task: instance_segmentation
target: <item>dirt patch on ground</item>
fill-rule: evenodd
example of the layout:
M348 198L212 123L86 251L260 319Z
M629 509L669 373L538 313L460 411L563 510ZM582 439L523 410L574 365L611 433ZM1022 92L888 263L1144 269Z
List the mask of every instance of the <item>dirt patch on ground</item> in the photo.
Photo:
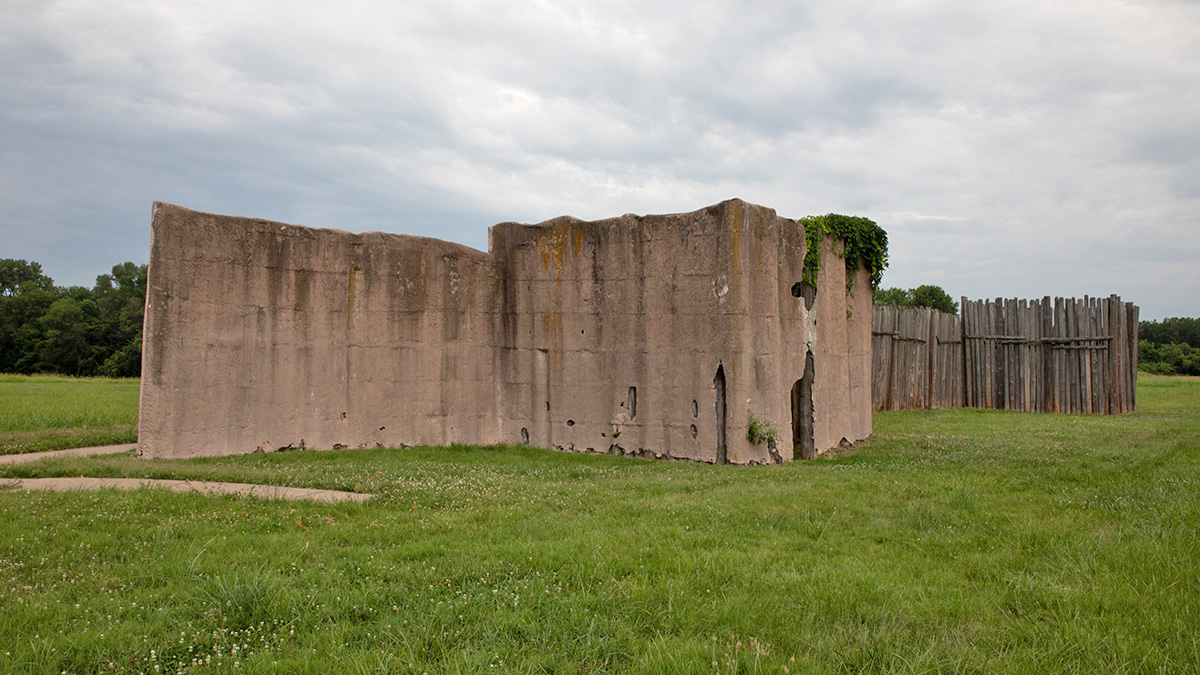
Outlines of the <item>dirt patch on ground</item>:
M118 489L127 490L148 488L168 490L183 493L197 493L205 495L221 495L230 494L269 499L296 500L309 500L325 502L355 501L361 502L375 496L371 494L340 491L237 483L135 478L56 477L48 478L0 479L0 489L47 490L60 491L90 489Z

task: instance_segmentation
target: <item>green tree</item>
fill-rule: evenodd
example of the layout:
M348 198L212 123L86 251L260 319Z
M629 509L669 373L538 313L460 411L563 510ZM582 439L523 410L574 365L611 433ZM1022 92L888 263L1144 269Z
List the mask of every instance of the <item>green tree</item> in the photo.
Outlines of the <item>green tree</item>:
M57 372L70 375L136 376L140 374L141 337L148 267L127 262L114 266L111 273L98 276L94 288L79 287L59 288L41 270L40 264L23 260L0 259L0 372L32 373L37 372Z
M89 344L89 333L98 311L95 302L87 298L79 299L67 295L56 300L38 321L42 329L42 336L38 349L38 370L44 372L57 372L69 375L83 376L95 374L96 364L94 360L94 347Z
M905 289L893 287L889 288L876 290L873 295L873 305L878 306L885 306L894 305L907 307L912 305L911 292Z
M14 296L37 289L42 290L52 290L54 286L53 281L42 273L41 265L36 262L31 262L21 259L0 259L0 296Z
M1189 347L1189 350L1181 356L1177 369L1180 374L1196 376L1200 376L1200 348Z
M97 370L98 374L115 377L124 376L136 376L140 374L142 332L147 278L147 266L126 262L113 267L111 274L98 276L92 294L100 310L96 332L96 342L101 351L101 361Z
M912 294L903 288L879 288L871 298L871 304L880 307L891 305L903 307L912 307Z
M1200 318L1171 317L1160 321L1141 321L1139 325L1139 369L1147 372L1172 375L1200 375Z
M1172 317L1160 321L1141 321L1139 327L1140 338L1146 339L1155 344L1185 343L1193 347L1200 348L1200 319L1190 318Z
M44 333L39 320L60 295L51 279L42 273L40 264L17 259L0 259L0 372L31 373L37 371L39 359L38 350Z
M1139 339L1138 354L1139 364L1155 363L1162 361L1161 351L1158 345L1146 339Z
M913 306L932 308L947 314L957 314L958 308L958 303L952 300L948 293L939 286L933 285L921 285L911 290Z
M903 307L925 307L932 308L944 313L957 314L958 310L958 303L952 299L946 291L939 286L933 285L922 285L912 289L889 288L876 291L873 296L873 304L877 306L897 305Z

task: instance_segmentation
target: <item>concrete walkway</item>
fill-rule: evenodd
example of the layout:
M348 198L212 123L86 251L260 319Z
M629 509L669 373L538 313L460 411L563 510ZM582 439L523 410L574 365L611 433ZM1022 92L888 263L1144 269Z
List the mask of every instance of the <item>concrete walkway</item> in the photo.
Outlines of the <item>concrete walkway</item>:
M38 461L42 459L66 456L85 456L122 453L136 448L136 444L122 444L120 445L101 446L39 452L0 455L0 465L24 463Z
M164 489L181 493L198 493L204 495L218 495L229 494L269 499L296 500L310 500L330 503L344 501L364 502L375 495L331 490L237 483L159 479L125 478L57 477L45 478L0 479L0 489L46 490L59 491L91 489L116 489L129 490L145 488Z
M51 478L0 478L0 489L43 490L60 491L90 489L118 489L127 490L147 488L167 489L174 492L213 495L230 494L270 499L297 500L310 500L330 503L344 501L362 502L372 498L373 494L317 489L238 483L180 480L132 478L57 477ZM84 456L121 453L136 448L135 444L116 445L8 455L0 455L0 465L32 462L47 458L66 456Z

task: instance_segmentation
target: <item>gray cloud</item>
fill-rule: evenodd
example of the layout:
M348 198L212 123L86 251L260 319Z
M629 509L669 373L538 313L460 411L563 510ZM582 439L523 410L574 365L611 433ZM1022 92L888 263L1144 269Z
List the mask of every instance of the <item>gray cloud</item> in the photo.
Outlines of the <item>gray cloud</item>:
M865 2L515 3L499 0L387 3L181 3L9 2L0 29L0 196L4 257L36 258L61 283L87 283L117 261L146 259L150 201L320 226L409 232L486 246L486 226L504 220L535 221L565 213L587 218L688 210L734 196L774 207L786 216L838 212L871 216L889 230L894 254L885 285L941 284L953 295L1120 294L1141 304L1145 316L1200 315L1196 220L1200 198L1200 87L1200 9L1190 2L960 3L944 0L883 6Z

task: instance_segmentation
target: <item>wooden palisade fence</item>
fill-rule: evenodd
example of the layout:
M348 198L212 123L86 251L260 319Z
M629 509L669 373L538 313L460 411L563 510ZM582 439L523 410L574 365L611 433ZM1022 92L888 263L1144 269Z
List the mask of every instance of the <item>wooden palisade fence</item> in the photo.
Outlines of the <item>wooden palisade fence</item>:
M964 405L963 344L959 317L925 308L905 308L887 306L873 308L872 324L873 368L873 398L875 410L904 410L930 408L960 407Z
M1110 414L1128 412L1136 408L1138 308L1114 295L1106 298L970 301L963 297L959 317L923 308L876 307L873 313L873 398L876 411L950 407L971 407L1043 412Z

